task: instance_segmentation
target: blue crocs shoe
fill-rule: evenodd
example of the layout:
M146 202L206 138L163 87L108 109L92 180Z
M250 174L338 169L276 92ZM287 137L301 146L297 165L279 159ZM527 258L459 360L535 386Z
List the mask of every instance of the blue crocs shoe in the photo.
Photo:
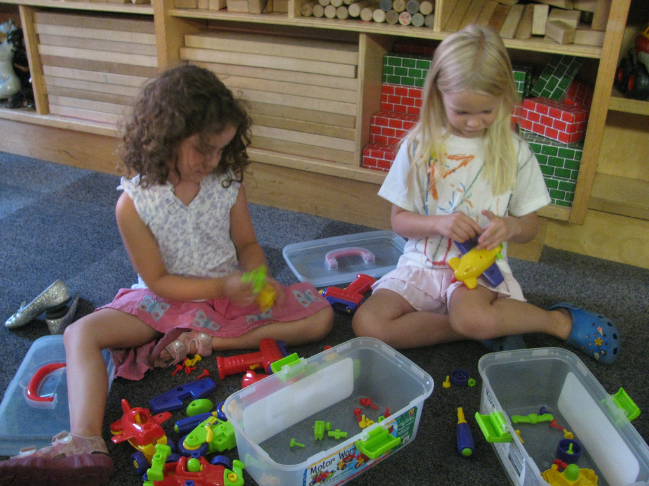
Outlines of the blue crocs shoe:
M606 317L571 305L566 303L558 303L548 308L548 310L553 310L561 308L567 309L571 314L573 323L571 332L566 342L605 364L612 364L618 357L621 349L620 338L618 331L614 324Z

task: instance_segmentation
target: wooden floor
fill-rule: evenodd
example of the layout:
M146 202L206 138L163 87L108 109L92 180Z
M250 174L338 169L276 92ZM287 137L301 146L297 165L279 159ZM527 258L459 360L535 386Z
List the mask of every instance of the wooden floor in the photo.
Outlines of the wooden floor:
M307 213L381 229L390 229L390 204L377 195L379 184L358 181L267 164L253 163L246 179L249 202ZM543 245L649 269L649 221L590 209L583 225L576 225L542 217L542 227L535 240L524 245L510 245L509 256L538 262ZM117 139L113 137L0 119L0 129L4 135L0 139L0 151L7 152L108 173L117 173Z

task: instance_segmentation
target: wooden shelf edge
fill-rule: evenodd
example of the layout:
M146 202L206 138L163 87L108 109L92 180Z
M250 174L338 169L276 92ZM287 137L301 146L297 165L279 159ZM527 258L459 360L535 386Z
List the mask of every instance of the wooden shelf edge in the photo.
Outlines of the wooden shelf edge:
M541 209L536 213L542 217L562 221L569 221L570 216L571 208L557 205L551 204Z
M609 101L609 110L627 113L649 116L649 101L642 101L629 98L626 97L616 89L613 89L611 97Z
M41 7L65 9L84 11L97 11L108 12L127 13L145 15L153 15L153 8L151 4L127 4L119 3L99 2L51 0L3 0L2 4L9 4L22 5L36 7Z
M640 219L649 220L649 182L607 174L598 173L595 177L589 204L589 209Z
M114 126L100 123L54 115L40 115L29 109L16 109L0 108L0 119L4 119L50 127L89 133L113 137L119 137L119 130Z
M288 154L253 148L248 148L247 151L251 161L288 168L301 170L309 172L339 177L352 180L377 184L377 192L387 173L374 170L357 167L353 167L315 159Z

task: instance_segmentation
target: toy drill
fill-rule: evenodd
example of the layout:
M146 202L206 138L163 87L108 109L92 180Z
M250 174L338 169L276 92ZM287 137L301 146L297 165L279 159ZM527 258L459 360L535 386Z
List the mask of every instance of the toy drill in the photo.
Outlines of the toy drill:
M256 303L263 312L271 308L275 301L277 296L275 289L267 280L267 269L265 265L263 265L258 268L250 272L243 274L241 281L244 283L251 283L253 286L253 294L257 295Z
M286 344L284 341L276 341L269 338L265 338L260 341L260 351L258 352L239 355L225 358L221 357L217 357L217 364L220 378L223 379L230 374L243 373L251 369L262 367L268 374L272 373L269 365L287 355Z
M457 437L457 442L458 452L463 456L468 457L472 455L475 450L474 442L471 431L464 415L463 409L459 406L458 411L458 421L456 429Z

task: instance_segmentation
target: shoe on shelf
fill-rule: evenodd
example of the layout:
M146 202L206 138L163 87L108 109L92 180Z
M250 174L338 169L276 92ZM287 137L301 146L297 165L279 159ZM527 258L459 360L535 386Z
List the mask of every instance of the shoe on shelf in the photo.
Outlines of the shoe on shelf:
M57 280L27 305L23 302L18 311L14 314L5 322L5 326L10 329L14 329L26 325L45 311L59 307L67 302L70 298L70 291L61 280Z
M19 455L5 461L0 461L0 486L42 484L50 486L98 486L106 483L112 475L114 468L113 462L107 453L106 445L102 437L86 437L74 436L65 431L60 433L52 439L52 445L39 450L32 448L24 448Z
M78 291L70 289L70 299L62 305L54 309L49 310L46 312L45 319L51 335L62 334L67 326L73 322L76 312L79 300L79 295Z

